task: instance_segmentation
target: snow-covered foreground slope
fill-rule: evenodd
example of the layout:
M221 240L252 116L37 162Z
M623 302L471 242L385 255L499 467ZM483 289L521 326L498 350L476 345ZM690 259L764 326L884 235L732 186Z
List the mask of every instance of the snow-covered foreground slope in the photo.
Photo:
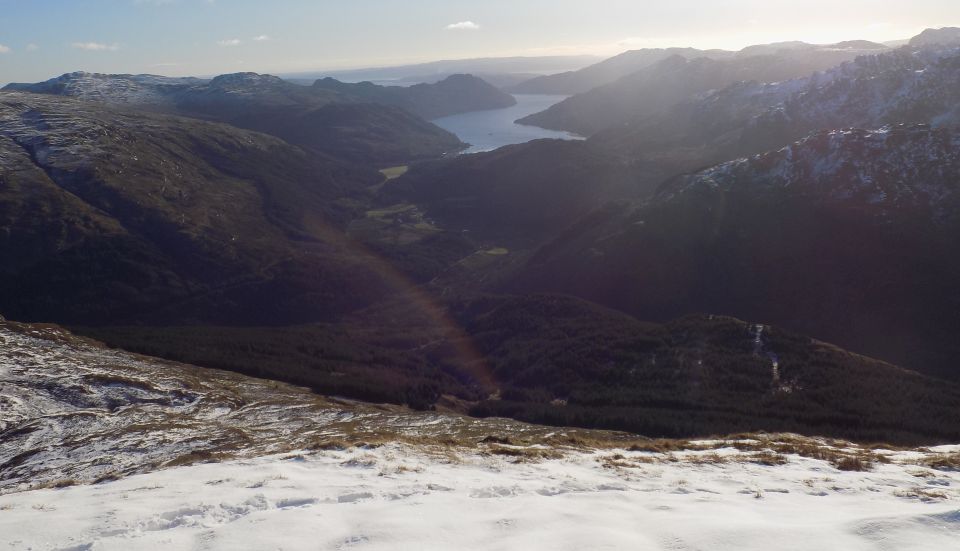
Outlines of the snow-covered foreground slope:
M395 445L376 448L289 455L176 468L92 486L38 490L0 497L0 549L311 549L477 549L782 550L957 550L960 536L960 475L898 464L884 465L869 473L840 472L822 461L790 457L787 465L769 466L732 460L715 463L716 459L741 454L734 449L674 454L676 461L652 462L657 455L643 452L584 452L546 461L517 463L498 455L443 453ZM924 494L944 497L917 499Z
M265 456L294 450L326 448L333 445L408 440L459 445L478 442L489 436L509 437L531 443L564 444L571 438L622 440L628 435L580 430L557 431L549 428L499 419L483 420L456 415L415 412L395 406L372 405L320 397L302 388L221 371L175 363L106 348L98 343L81 339L58 327L5 322L0 317L0 494L39 487L91 483L196 462Z
M327 399L291 386L109 350L55 327L0 322L0 550L259 549L665 549L805 549L960 549L960 446L913 450L885 450L792 435L745 435L710 441L654 441L624 434L541 427L498 419L483 420Z

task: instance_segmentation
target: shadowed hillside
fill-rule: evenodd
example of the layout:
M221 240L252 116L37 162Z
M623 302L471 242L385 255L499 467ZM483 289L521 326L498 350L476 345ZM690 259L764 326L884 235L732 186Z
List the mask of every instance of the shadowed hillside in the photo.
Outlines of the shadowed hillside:
M361 305L382 293L382 284L344 237L343 226L354 215L349 197L362 195L366 187L382 180L379 173L308 154L277 139L224 125L183 118L126 111L72 99L3 92L0 96L0 264L0 310L19 319L90 323L126 319L260 320L326 316Z
M960 269L954 254L960 229L960 174L956 131L919 126L877 131L835 131L819 133L780 151L724 164L668 183L649 204L637 206L622 204L599 210L537 253L509 289L566 292L653 319L667 320L688 312L714 312L773 323L914 369L957 378L957 349L950 335L960 326L957 285Z

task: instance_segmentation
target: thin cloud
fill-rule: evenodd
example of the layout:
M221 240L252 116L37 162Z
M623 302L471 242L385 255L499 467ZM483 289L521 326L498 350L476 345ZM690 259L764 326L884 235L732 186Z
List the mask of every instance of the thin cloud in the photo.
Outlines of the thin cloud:
M2 44L0 44L0 54L4 54L12 52L11 48L6 46Z
M26 51L31 52L35 51L39 49L39 46L33 43L31 43L26 46Z
M75 49L90 51L115 51L119 50L119 45L115 43L113 44L109 44L94 42L74 42L71 46Z
M148 5L163 6L181 3L181 0L134 0L134 3L140 5L146 4ZM214 4L216 0L205 0L205 3L210 4Z
M233 38L235 39L227 39L218 41L217 44L224 47L232 47L241 45L242 41L239 39Z
M259 35L252 38L252 40L259 42L267 41L271 40L270 36L263 34L265 35Z
M447 30L480 30L480 25L472 21L462 21L447 25L445 28Z

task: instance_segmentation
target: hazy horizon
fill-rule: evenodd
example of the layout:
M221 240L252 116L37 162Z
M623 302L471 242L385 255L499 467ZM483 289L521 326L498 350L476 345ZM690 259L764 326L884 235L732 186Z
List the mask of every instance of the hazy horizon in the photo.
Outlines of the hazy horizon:
M82 4L66 0L0 1L0 81L34 81L77 70L111 73L151 73L175 76L206 75L243 71L282 73L369 68L443 60L517 56L588 55L610 56L633 48L682 46L736 50L751 44L798 40L820 44L857 39L881 42L908 38L927 28L960 24L960 4L943 0L920 0L911 4L857 0L837 4L823 0L778 2L738 0L719 6L705 0L682 0L665 5L645 6L626 0L609 0L602 10L586 0L532 0L521 3L493 0L480 4L458 1L425 0L401 5L383 0L361 0L347 4L301 0L284 0L268 3L255 0L93 0Z

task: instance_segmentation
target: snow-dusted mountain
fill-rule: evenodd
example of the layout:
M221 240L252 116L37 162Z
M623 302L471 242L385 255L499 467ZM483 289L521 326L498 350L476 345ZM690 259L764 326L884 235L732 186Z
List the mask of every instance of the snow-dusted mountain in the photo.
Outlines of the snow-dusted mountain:
M104 74L97 73L73 72L39 83L16 83L5 86L4 90L67 96L99 102L173 111L202 116L223 118L223 111L232 104L240 104L247 109L270 107L298 107L319 108L329 104L347 104L370 103L401 108L426 120L472 111L507 107L517 103L514 98L475 76L461 74L453 75L434 83L411 86L381 86L368 82L350 84L327 78L318 80L311 86L298 85L273 75L245 72L220 75L211 79L175 78L151 75Z
M728 193L762 193L773 190L808 196L817 200L868 209L887 215L927 216L934 222L956 221L960 216L960 133L946 129L932 129L928 126L899 125L872 131L855 129L821 131L777 151L725 163L679 180L662 191L656 201L673 201L678 193L695 193L698 188L717 188Z
M960 124L960 50L949 50L919 51L901 50L893 53L864 57L831 71L813 76L798 82L774 86L770 96L785 98L748 121L742 140L745 144L758 145L769 139L792 139L817 129L858 128L878 128L887 124L910 123L928 123L938 127Z
M608 129L617 128L631 121L645 121L662 117L676 108L706 94L743 81L778 82L804 77L817 71L825 71L863 55L886 50L885 46L869 43L866 49L859 41L847 45L817 46L801 43L775 44L755 47L731 58L704 56L673 55L606 84L572 96L542 112L526 117L517 122L551 129L572 131L588 137Z
M960 124L960 50L953 48L903 49L863 56L828 70L797 79L771 83L754 81L742 82L704 94L652 119L636 120L598 135L595 141L599 146L623 152L629 156L654 157L660 154L693 156L693 163L714 162L757 153L786 145L818 130L848 128L872 129L903 123L924 123L936 126Z
M784 63L807 63L818 56L831 56L837 63L854 55L865 54L887 49L884 45L863 40L853 40L834 44L819 45L796 41L753 45L739 51L717 50L703 50L691 48L650 48L628 51L580 70L536 77L516 85L512 90L517 93L535 93L569 95L582 94L598 87L610 84L673 56L681 56L686 59L708 58L718 60L742 59L760 56L780 56Z
M941 45L960 45L960 28L954 27L945 27L937 29L927 29L920 34L912 38L909 42L910 46L919 47Z
M205 80L191 77L178 78L144 74L137 75L92 73L80 71L65 74L43 82L34 84L9 84L5 89L15 91L22 91L76 97L81 99L119 104L168 106L173 102L173 95L182 90L190 87L205 84Z

